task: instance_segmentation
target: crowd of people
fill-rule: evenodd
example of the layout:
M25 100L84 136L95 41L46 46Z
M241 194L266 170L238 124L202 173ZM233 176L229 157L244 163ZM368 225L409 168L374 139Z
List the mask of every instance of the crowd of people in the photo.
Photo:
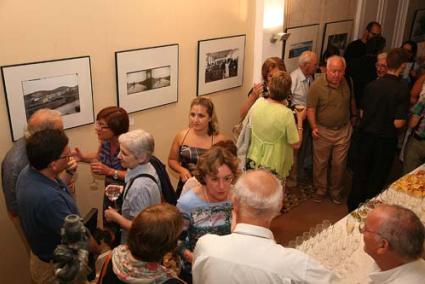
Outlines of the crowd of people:
M404 174L425 163L425 67L416 57L416 43L408 42L383 54L385 43L379 23L371 22L360 39L349 44L343 58L338 49L330 46L320 58L313 51L305 51L299 58L299 67L291 73L287 72L283 60L277 57L267 58L262 67L262 82L254 85L240 109L241 121L234 129L234 141L227 139L219 130L215 107L210 98L200 97L193 100L190 106L188 127L178 132L171 144L167 166L180 176L176 190L177 202L169 205L164 198L164 178L152 161L155 148L154 136L142 129L129 131L129 116L123 108L113 106L102 109L96 116L95 130L100 144L97 152L89 153L77 147L71 150L59 112L47 109L36 111L28 121L26 135L15 143L2 162L2 183L8 211L29 244L31 277L37 283L56 283L53 255L57 245L61 243L61 230L66 216L80 213L73 194L78 163L89 163L92 174L105 176L105 188L111 185L122 187L120 197L113 202L105 196L103 203L103 230L108 250L100 252L99 239L90 239L87 249L98 258L97 283L223 283L340 283L338 277L315 260L300 251L277 244L270 229L272 220L281 213L285 188L311 183L315 191L313 199L318 204L328 198L335 204L343 204L347 200L349 212L385 188L395 156L401 151ZM419 283L425 275L425 262L421 258L425 235L424 226L412 211L398 206L384 205L370 212L361 229L364 240L364 249L376 262L377 268L369 277L375 283ZM343 194L343 181L347 168L352 172L352 189L347 199Z

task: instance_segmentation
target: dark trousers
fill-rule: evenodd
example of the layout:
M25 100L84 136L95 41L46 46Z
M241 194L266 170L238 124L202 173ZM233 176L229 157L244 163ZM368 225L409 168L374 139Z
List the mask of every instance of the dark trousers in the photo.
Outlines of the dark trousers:
M347 201L349 211L355 210L360 204L366 200L374 197L384 189L385 183L391 170L397 147L397 138L383 138L371 133L360 133L358 149L354 165L354 170L352 184L352 188Z

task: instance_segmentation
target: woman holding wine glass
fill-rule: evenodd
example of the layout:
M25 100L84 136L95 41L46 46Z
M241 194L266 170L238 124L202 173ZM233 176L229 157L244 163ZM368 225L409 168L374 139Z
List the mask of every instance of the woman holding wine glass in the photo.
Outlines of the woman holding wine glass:
M105 176L105 186L112 183L118 184L124 180L125 174L125 169L121 164L118 158L118 155L120 148L118 141L118 136L129 131L129 118L127 112L122 108L114 106L103 108L96 116L95 129L100 144L97 152L89 153L83 153L77 146L75 149L75 156L78 160L78 161L90 163L92 174Z
M161 191L159 178L154 167L149 162L154 150L154 140L151 134L141 129L139 129L120 135L118 139L120 148L118 157L122 166L128 169L125 178L126 185L123 191L123 201L120 214L119 209L110 207L104 211L105 218L109 222L113 222L119 225L121 229L121 244L126 243L129 230L133 220L145 207L161 203ZM114 194L110 195L115 198Z

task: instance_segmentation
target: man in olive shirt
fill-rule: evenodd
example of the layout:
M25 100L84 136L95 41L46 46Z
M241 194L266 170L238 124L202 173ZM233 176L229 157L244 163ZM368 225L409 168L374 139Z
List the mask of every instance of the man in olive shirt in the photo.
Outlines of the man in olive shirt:
M343 57L337 56L333 56L328 59L326 75L320 77L314 81L310 88L307 104L307 114L310 125L312 129L313 143L313 181L316 191L314 201L321 202L325 196L329 187L329 194L332 201L336 204L342 204L341 194L342 184L342 180L346 167L346 163L352 129L350 122L351 113L355 115L355 103L349 87L344 77L346 65ZM328 176L328 168L331 164L331 172ZM330 176L329 186L327 177Z

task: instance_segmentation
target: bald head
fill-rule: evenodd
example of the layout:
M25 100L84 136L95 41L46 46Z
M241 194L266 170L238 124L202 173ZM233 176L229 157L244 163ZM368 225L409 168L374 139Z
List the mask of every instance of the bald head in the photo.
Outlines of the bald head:
M283 195L283 191L281 183L275 176L263 170L256 170L254 171L249 171L241 176L235 186L233 199L237 204L241 215L253 216L270 220L274 218L280 211L282 205Z
M28 138L36 132L47 129L56 129L63 130L63 122L61 117L61 113L55 110L48 109L44 108L45 109L40 109L33 113L31 117L29 118L26 131L25 132L25 137Z
M395 205L382 205L375 209L368 215L368 219L372 219L372 223L374 222L375 229L378 234L389 242L391 251L400 257L400 259L407 261L418 259L422 255L425 236L425 230L423 225L417 215L409 209Z

